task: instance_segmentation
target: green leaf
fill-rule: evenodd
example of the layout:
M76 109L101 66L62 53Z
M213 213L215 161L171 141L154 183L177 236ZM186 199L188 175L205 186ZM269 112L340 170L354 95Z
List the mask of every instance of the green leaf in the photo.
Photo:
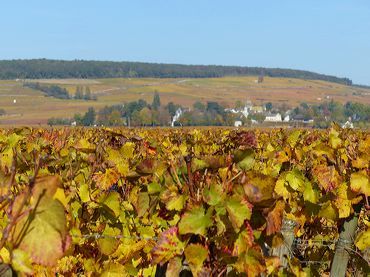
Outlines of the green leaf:
M151 252L152 258L152 264L160 264L162 265L171 259L178 255L182 255L184 248L184 243L180 241L177 235L178 233L178 227L171 227L171 228L161 233L157 243Z
M305 188L304 184L305 182L305 178L301 172L297 169L293 169L292 171L288 172L286 176L286 180L291 188L296 191L298 191L303 192Z
M185 256L191 270L193 274L193 276L199 276L199 275L202 271L203 267L203 263L206 259L208 257L208 253L207 249L203 246L199 244L189 244L185 249Z
M151 194L155 194L161 192L162 188L160 184L156 182L151 182L153 183L148 184L147 189L148 189L148 193Z
M206 203L212 206L214 206L220 203L223 199L225 195L224 196L222 185L218 183L211 183L210 187L209 188L205 188L203 192L204 199Z
M244 152L246 153L243 153L243 159L236 165L240 166L238 167L245 171L252 169L254 165L255 161L254 157L254 153L253 150L249 149Z
M197 207L193 207L190 211L185 212L180 221L178 227L179 225L179 233L182 234L187 234L189 233L194 234L198 234L204 236L206 233L207 228L211 226L212 222L211 218L209 214L205 214L205 209L201 206Z
M246 219L250 220L252 212L248 205L248 202L245 200L240 201L237 197L232 197L226 201L226 207L230 221L231 221L232 225L236 232L239 232L239 230L242 225Z

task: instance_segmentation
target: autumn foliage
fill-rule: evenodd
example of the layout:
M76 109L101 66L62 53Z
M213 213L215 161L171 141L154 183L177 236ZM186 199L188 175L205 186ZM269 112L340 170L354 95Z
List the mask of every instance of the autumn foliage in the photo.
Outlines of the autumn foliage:
M168 276L178 276L181 270L188 269L196 276L212 276L246 272L247 276L272 275L282 273L307 274L328 272L328 267L305 265L298 260L314 259L317 252L302 252L304 256L291 259L287 268L282 268L278 257L273 256L271 250L282 242L280 233L283 218L294 220L297 224L294 230L297 238L314 239L320 237L334 239L338 237L338 229L344 220L354 213L354 206L364 206L360 222L361 227L354 243L360 252L370 247L370 223L368 217L370 143L370 134L366 132L341 129L334 125L326 131L310 130L256 130L202 129L198 130L182 129L33 129L25 128L0 131L0 270L10 270L27 275L40 274L52 275L57 272L63 276L79 275L96 276L154 276L158 268L165 268ZM331 259L334 250L329 248L320 259ZM331 228L329 233L322 226Z

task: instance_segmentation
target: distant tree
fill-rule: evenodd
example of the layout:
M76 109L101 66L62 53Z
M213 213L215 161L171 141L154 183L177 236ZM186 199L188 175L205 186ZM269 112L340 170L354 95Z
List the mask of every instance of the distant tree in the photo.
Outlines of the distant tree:
M207 102L207 106L206 110L209 112L215 112L219 114L223 114L225 113L224 109L225 108L221 106L218 102L214 102L210 101L211 102Z
M206 107L202 102L198 101L193 104L193 108L203 112L204 111L206 110Z
M300 106L304 109L309 109L309 105L307 103L303 102L299 104L301 105Z
M85 114L82 119L82 125L86 126L90 126L94 125L96 116L96 113L93 107L89 107L88 111Z
M83 99L83 92L81 86L77 86L76 89L75 93L75 97L73 98L78 99Z
M157 110L158 110L161 104L160 99L160 97L157 91L155 91L152 104L151 107L152 105L152 109Z
M258 114L249 115L248 118L252 120L256 120L258 122L263 122L265 120L266 116L260 113L256 113Z
M149 108L145 107L139 112L139 116L141 124L139 125L145 126L149 126L153 124L152 116L152 112Z
M235 102L235 107L236 109L240 109L243 108L243 104L242 101L238 100Z
M266 103L265 106L267 111L271 111L273 107L273 104L270 102Z
M91 100L91 91L89 87L87 87L86 86L85 91L83 98L86 100Z
M47 122L47 123L49 126L62 125L70 125L71 123L71 119L61 118L49 118Z
M136 71L130 69L128 73L128 76L126 76L130 78L134 78L138 77L138 75Z
M161 126L166 126L170 125L171 122L173 117L170 113L168 109L164 108L161 108L159 111L158 120L158 124Z
M0 111L0 116L1 116L6 114L6 111L5 110L1 108Z
M173 102L169 102L166 107L168 112L171 116L172 118L176 113L176 112L179 107L179 105L175 105Z

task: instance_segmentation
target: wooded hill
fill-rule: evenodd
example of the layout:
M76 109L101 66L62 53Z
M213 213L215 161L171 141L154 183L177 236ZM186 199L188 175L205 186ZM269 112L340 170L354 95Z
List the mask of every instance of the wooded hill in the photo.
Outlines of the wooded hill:
M73 60L74 61L39 59L33 59L31 60L0 60L0 79L39 79L62 78L106 78L129 77L179 78L206 78L229 76L260 76L294 78L312 80L320 80L338 83L348 85L352 85L352 81L347 78L341 78L307 71L299 70L275 68L249 67L209 65L191 65L127 62L97 61Z

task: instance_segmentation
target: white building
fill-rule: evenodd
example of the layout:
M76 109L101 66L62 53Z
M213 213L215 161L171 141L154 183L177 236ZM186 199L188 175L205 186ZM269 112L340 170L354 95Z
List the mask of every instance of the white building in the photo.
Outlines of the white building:
M234 126L237 127L243 126L242 125L242 121L237 120L237 121L234 122Z
M342 128L348 128L353 129L353 127L354 127L352 122L350 121L345 122L342 126Z
M273 114L267 115L264 121L267 122L281 122L282 120L281 114L279 113L275 114Z

